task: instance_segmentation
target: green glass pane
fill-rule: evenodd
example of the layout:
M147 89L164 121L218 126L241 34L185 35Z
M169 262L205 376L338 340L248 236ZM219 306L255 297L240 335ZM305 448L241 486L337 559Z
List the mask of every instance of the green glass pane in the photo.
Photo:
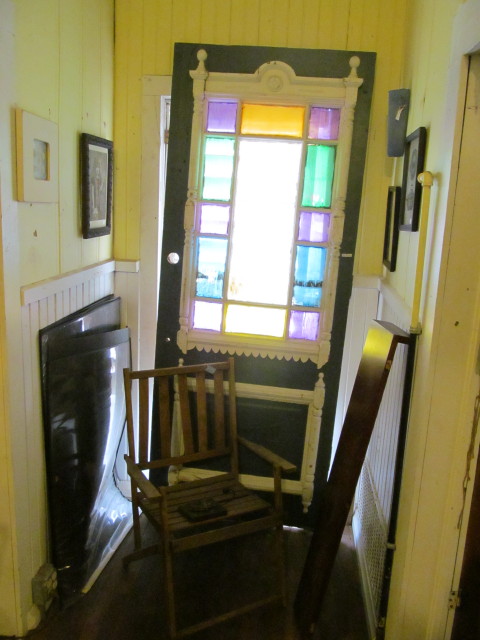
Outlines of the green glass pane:
M333 181L335 157L335 147L323 145L307 145L307 151L302 200L302 206L313 207L331 207L332 185Z
M234 158L235 139L231 138L207 137L205 141L204 173L202 198L206 200L229 201L230 197Z

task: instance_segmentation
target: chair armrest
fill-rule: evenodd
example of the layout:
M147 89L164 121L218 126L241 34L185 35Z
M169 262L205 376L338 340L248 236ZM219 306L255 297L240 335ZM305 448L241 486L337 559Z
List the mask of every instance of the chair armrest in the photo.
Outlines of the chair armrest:
M157 500L162 497L161 493L158 490L146 477L131 457L125 454L124 456L127 466L128 473L137 485L146 498L150 500L155 499Z
M297 466L279 456L263 446L252 442L241 436L237 436L238 441L247 448L260 457L274 466L279 467L286 473L291 473L297 470Z

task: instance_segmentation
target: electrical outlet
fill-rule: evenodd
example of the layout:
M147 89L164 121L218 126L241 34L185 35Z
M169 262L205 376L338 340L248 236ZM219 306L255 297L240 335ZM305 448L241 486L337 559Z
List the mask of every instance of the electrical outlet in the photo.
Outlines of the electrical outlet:
M46 611L57 594L57 574L55 568L50 563L46 563L41 566L32 580L32 593L33 601L41 610Z

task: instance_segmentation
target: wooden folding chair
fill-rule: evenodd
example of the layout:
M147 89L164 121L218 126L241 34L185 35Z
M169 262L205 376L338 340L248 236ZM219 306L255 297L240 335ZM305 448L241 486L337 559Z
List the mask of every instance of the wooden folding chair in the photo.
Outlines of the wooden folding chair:
M156 551L162 551L167 604L168 630L170 639L179 638L278 600L285 602L286 596L282 518L282 472L293 472L297 467L268 450L237 435L234 360L222 362L140 371L124 370L129 453L125 458L131 480L135 551L123 559L125 566L134 560L145 557ZM268 530L275 532L275 540L278 576L275 593L240 607L180 629L177 624L173 567L173 558L176 553ZM239 479L238 444L246 447L272 465L274 482L273 504L243 486ZM159 533L159 545L142 547L139 517L141 510ZM159 429L157 433L159 455L152 459L149 453L150 417L153 408L157 412ZM146 475L146 470L158 475L160 469L165 479L163 486L156 486ZM182 481L190 477L189 468L196 465L202 466L204 478ZM222 461L226 470L204 471L206 462ZM167 479L173 475L181 480L173 483ZM134 397L138 398L137 412L134 412Z

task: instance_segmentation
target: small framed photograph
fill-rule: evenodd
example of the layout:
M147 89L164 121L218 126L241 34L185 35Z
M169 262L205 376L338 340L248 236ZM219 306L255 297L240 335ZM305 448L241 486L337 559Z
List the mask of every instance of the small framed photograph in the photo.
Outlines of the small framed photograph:
M15 115L16 123L17 186L17 200L25 202L58 202L58 127L56 123L30 113L21 109L16 109Z
M87 133L81 133L82 206L82 232L83 238L90 238L109 234L111 230L113 171L113 142Z
M405 147L402 191L402 195L400 207L400 230L417 231L418 229L421 199L421 185L416 178L422 171L423 173L426 143L426 127L420 127L407 137Z
M386 221L383 254L383 263L392 273L396 269L399 229L400 203L401 195L401 187L395 186L390 186L388 190L386 214Z

